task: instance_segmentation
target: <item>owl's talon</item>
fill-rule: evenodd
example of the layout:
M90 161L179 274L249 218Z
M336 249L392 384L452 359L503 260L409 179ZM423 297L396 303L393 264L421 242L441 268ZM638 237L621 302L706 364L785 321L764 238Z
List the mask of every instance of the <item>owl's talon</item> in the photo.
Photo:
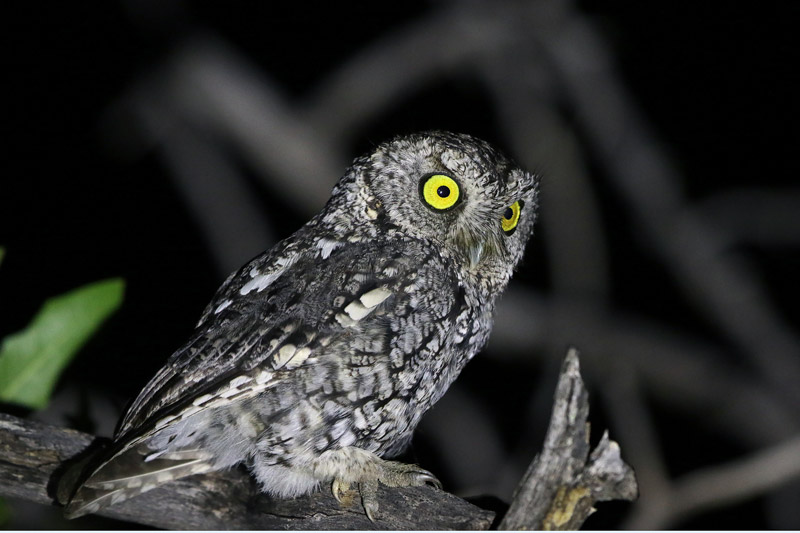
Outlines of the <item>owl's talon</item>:
M427 474L423 474L419 476L419 480L424 484L427 484L437 489L442 490L443 486L440 480L428 472Z
M359 491L361 495L362 503L366 514L369 520L374 523L378 517L379 504L377 500L378 481L366 481L359 483Z
M343 503L344 498L343 495L346 492L350 490L350 483L336 479L332 482L332 492L334 497L340 504Z
M418 486L429 485L441 490L442 488L442 483L433 474L426 470L419 468L415 468L414 470L402 473L407 479L407 484L401 486Z

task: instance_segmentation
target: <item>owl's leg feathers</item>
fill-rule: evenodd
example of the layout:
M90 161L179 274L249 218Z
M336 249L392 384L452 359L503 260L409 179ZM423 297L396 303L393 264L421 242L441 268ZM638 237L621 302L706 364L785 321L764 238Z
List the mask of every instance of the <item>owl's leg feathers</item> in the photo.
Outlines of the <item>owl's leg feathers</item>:
M316 466L317 473L333 477L331 488L334 497L341 503L347 503L348 498L345 494L350 488L351 483L357 483L363 506L369 519L374 522L378 515L379 505L377 499L377 492L379 483L392 487L420 486L430 484L440 489L442 485L436 477L428 471L417 466L383 459L372 453L355 447L349 447L336 450L330 450L322 455Z

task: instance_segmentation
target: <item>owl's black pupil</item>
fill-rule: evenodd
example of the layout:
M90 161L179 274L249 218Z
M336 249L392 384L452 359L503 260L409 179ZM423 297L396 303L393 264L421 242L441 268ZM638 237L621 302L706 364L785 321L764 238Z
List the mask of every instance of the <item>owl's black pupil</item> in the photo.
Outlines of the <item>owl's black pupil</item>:
M507 207L504 212L504 215L503 215L506 220L511 220L513 216L513 211L511 207Z
M448 186L443 185L439 187L438 186L437 193L441 198L447 198L450 194L450 190Z

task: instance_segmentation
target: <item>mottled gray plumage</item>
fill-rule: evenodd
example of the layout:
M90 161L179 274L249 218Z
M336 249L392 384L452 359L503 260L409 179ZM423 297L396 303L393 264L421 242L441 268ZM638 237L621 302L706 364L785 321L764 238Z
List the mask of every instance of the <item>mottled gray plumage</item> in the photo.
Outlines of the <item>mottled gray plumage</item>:
M432 132L398 138L377 147L370 155L356 159L334 189L325 209L294 234L229 277L205 310L191 339L177 351L138 396L122 419L112 446L94 465L66 509L69 517L89 513L183 476L247 463L263 490L280 498L303 494L326 484L337 497L352 483L357 483L368 515L373 518L377 509L374 496L378 481L395 487L439 482L420 467L380 459L398 454L408 443L421 417L444 393L468 361L482 348L489 335L495 302L520 259L536 218L537 181L484 142L466 135Z

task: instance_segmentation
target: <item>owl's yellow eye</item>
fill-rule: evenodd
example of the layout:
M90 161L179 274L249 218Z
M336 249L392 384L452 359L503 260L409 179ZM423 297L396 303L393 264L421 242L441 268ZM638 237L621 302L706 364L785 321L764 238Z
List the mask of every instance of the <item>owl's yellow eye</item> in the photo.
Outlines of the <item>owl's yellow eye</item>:
M520 217L521 209L523 204L521 201L517 201L510 206L506 208L501 219L501 226L503 230L507 235L511 235L517 226Z
M460 188L457 182L449 176L442 174L433 174L422 179L420 183L420 193L426 203L434 209L443 211L454 207L458 202L460 198Z

